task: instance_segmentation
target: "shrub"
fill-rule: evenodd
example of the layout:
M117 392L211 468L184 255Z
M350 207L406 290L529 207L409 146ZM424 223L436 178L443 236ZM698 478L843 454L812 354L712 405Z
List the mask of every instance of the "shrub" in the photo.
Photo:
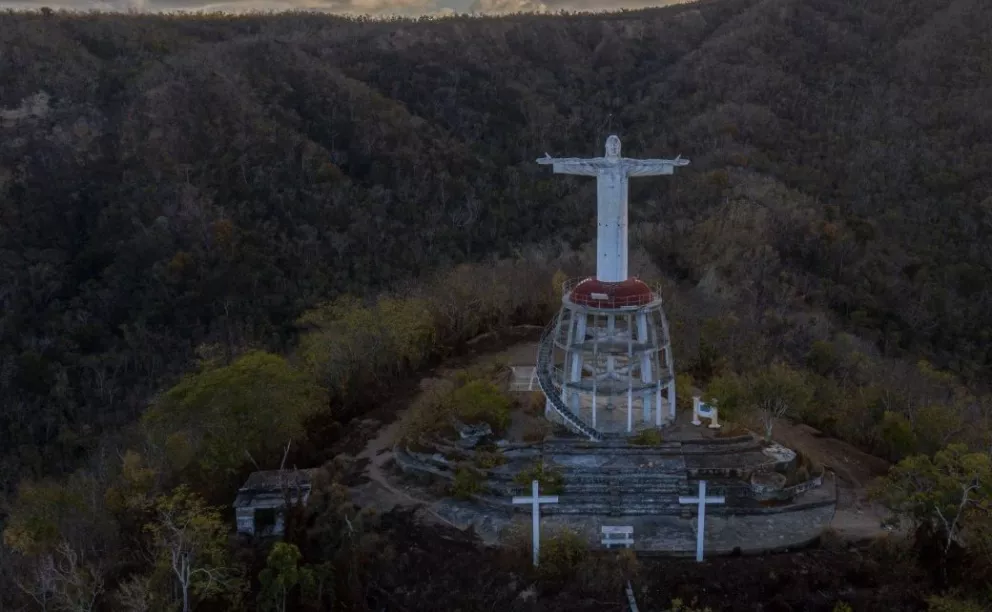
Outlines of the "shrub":
M514 478L514 483L521 486L530 487L532 480L538 480L541 493L554 494L561 493L564 486L564 478L560 470L554 467L545 465L543 462L539 462L526 469L518 473Z
M550 434L552 433L553 427L551 423L541 420L543 421L536 421L528 426L522 433L522 438L524 442L532 443L541 442Z
M469 499L481 492L483 487L484 477L480 472L469 465L463 464L456 468L454 479L450 491L451 495L458 499Z
M720 438L730 438L748 435L752 432L745 427L735 423L724 422L723 427L716 432L715 437Z
M603 554L590 554L583 564L579 567L577 581L583 585L588 592L617 592L623 590L628 580L635 579L639 573L640 569L636 553L630 549L622 549L616 552L610 552Z
M450 381L442 380L416 397L411 405L408 418L404 421L404 437L410 441L423 437L455 432L450 424L450 417L448 413L447 399L454 387Z
M694 381L692 375L688 373L681 373L676 375L677 407L680 410L692 410L692 398L694 385Z
M696 607L697 603L695 599L689 604L684 603L682 599L675 598L671 602L671 607L669 612L712 612L711 608L706 607L702 608Z
M647 429L641 431L635 436L630 439L630 443L634 445L645 446L657 446L662 444L664 440L661 430L657 429Z
M444 437L452 437L457 435L451 420L455 419L469 425L487 423L496 434L500 434L509 426L512 401L499 387L486 379L472 378L469 373L460 372L455 375L455 381L441 381L434 390L421 394L411 407L410 417L407 421L405 436L410 439L427 435L438 435Z
M474 463L477 468L487 470L505 464L507 461L504 455L498 451L496 452L480 452L476 454Z
M543 415L545 408L547 399L542 391L536 390L530 392L523 403L524 411L528 414L535 416L539 416Z
M509 426L511 401L497 386L490 382L483 380L475 380L465 384L451 392L447 399L447 403L455 417L467 424L488 423L495 433L502 433Z
M568 529L563 529L552 534L546 539L542 538L542 544L540 554L539 577L544 580L555 581L563 581L572 579L578 572L581 565L589 558L589 550L587 542L576 532Z
M977 603L966 600L943 596L932 596L927 599L928 608L928 612L981 612L987 608Z

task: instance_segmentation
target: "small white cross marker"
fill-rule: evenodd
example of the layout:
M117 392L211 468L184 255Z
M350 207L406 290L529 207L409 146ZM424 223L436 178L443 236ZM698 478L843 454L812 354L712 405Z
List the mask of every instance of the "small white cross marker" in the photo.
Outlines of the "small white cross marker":
M697 504L698 509L696 559L700 563L703 559L704 540L705 528L705 510L706 504L725 504L725 496L706 496L706 480L699 481L698 495L696 497L686 496L679 496L679 504Z
M539 482L536 480L532 480L532 496L528 497L524 496L515 496L511 499L513 504L531 504L532 508L533 554L533 564L536 568L539 563L540 533L539 529L540 509L540 504L545 503L558 503L558 496L539 496Z

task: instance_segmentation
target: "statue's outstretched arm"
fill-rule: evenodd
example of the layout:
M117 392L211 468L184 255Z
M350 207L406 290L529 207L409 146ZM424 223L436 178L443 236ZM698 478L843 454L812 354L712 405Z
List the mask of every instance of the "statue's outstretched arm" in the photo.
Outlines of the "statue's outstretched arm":
M680 158L674 159L626 159L623 161L625 171L627 176L642 176L665 175L673 174L675 167L685 166L689 164L689 160Z
M557 158L545 157L537 160L537 163L544 165L553 165L553 172L560 174L567 174L589 176L595 176L600 174L601 169L606 166L601 160L594 158L590 159L574 158Z

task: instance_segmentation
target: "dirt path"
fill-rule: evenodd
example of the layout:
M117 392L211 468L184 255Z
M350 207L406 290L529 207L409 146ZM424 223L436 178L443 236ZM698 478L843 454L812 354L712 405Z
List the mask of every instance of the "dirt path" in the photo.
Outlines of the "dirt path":
M433 502L416 497L390 483L384 471L385 467L393 457L392 449L402 432L407 410L403 409L393 422L380 430L377 434L356 457L357 461L368 460L365 470L370 482L355 489L356 498L377 509L381 512L386 512L398 506L405 508L418 508L423 516L429 520L436 521L460 529L462 528L441 516L433 509Z
M888 462L859 450L846 442L825 436L809 426L782 421L775 425L774 436L775 440L790 448L801 451L812 459L833 471L837 475L838 499L837 508L831 527L840 537L850 540L862 540L881 536L891 533L880 525L889 513L867 498L866 487L873 479L886 473L889 467Z

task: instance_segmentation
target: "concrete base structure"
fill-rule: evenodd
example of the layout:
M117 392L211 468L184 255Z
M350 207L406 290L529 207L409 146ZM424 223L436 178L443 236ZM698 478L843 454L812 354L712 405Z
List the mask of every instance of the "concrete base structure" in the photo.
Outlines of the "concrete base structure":
M748 553L801 547L816 539L833 518L837 496L833 475L819 471L803 482L795 480L799 471L797 454L781 446L765 444L752 435L717 437L713 431L681 423L666 431L666 441L653 446L635 446L622 439L591 442L567 438L554 438L531 444L505 444L500 448L505 464L481 471L485 477L484 493L467 502L444 498L431 503L432 512L461 527L473 527L486 542L498 543L512 523L520 522L526 530L531 517L510 503L513 496L524 492L517 475L539 463L559 473L563 484L552 492L558 502L541 508L541 531L566 528L580 532L593 548L602 548L602 527L633 527L634 551L677 556L696 554L696 507L679 504L679 497L697 493L701 479L708 481L708 493L725 497L726 504L708 506L704 542L707 556L736 552ZM464 450L447 457L453 449L442 445L430 454L397 447L393 452L397 464L404 472L427 482L452 481L458 465L466 459Z
M834 484L832 478L813 494L805 494L792 505L768 509L756 514L746 514L731 510L721 512L713 508L707 510L705 546L707 556L734 554L755 554L801 548L815 542L830 523L835 513ZM560 529L574 530L587 540L592 548L602 549L602 526L633 526L634 550L640 554L682 557L693 557L696 553L696 516L616 516L546 513L541 518L541 528L544 539ZM530 518L526 513L513 511L504 506L447 500L439 501L433 510L450 522L463 528L471 526L486 541L497 543L506 537L509 529L530 530Z

